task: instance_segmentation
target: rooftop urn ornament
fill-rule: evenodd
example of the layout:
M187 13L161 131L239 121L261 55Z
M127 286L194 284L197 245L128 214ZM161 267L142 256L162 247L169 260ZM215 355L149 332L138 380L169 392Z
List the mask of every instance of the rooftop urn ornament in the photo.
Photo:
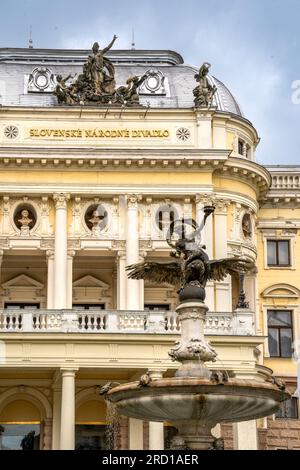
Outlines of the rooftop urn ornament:
M211 64L206 62L200 67L198 74L197 72L194 77L198 83L197 87L193 90L194 98L194 102L196 107L203 107L208 108L212 105L213 98L218 88L215 85L211 85L207 76L210 70Z

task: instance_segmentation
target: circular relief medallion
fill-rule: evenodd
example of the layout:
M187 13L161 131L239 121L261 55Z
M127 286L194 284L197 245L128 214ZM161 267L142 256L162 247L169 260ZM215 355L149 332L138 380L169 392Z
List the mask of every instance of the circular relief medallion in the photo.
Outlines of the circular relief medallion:
M190 139L191 135L191 133L189 129L185 128L179 128L176 133L176 135L177 139L185 142L186 141Z
M5 126L4 133L5 137L9 139L14 139L18 136L19 132L17 127L15 126L7 126L6 128Z

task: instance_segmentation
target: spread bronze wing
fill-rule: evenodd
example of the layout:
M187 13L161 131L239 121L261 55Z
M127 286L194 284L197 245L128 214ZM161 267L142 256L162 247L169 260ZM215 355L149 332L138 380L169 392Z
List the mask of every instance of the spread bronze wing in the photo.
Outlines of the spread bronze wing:
M181 275L181 271L179 263L176 262L166 263L146 262L143 262L136 264L125 267L128 272L128 277L132 279L142 279L159 284L163 283L167 283L173 285L177 285L180 283Z
M206 276L207 280L212 280L221 281L229 274L231 275L235 273L245 273L254 268L254 263L250 260L238 258L226 258L228 259L214 260L206 262Z

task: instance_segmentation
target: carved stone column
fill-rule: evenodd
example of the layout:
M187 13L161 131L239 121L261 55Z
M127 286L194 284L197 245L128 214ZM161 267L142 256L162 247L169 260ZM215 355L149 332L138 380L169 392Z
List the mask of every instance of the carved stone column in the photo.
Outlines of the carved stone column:
M127 213L126 236L126 266L131 265L139 262L139 218L138 205L139 197L136 195L129 195L127 198ZM129 279L126 275L127 307L128 310L139 310L140 306L140 284L138 280Z
M149 422L149 450L164 450L164 423L160 422ZM163 376L163 371L161 370L149 370L148 373L151 379L153 380L157 379L161 379Z
M10 218L10 211L11 207L10 200L9 196L4 196L3 199L3 212L2 229L4 234L6 234L10 233L11 229Z
M75 444L75 376L78 369L61 369L62 377L62 390L61 413L60 443L60 450L74 450Z
M153 198L150 197L146 198L144 222L144 228L145 236L147 239L151 239L152 233L152 199Z
M67 257L67 307L68 309L72 309L72 305L73 285L73 260L76 253L76 251L74 250L68 250Z
M54 251L50 250L46 250L47 268L47 309L53 309L54 307Z
M221 259L227 257L227 217L228 207L230 204L230 202L226 200L220 199L215 202L214 224L215 242L215 252L214 254L216 259ZM223 281L215 283L216 295L216 301L215 310L222 312L232 312L231 276L227 276L227 278Z
M68 205L67 203L70 198L70 196L66 194L55 194L53 198L55 202L56 213L55 222L55 240L54 263L54 302L53 304L55 309L60 309L67 308L67 278L68 274L67 251L67 240L68 236L67 231L67 209Z
M52 450L59 450L60 448L60 437L61 415L61 405L62 391L60 386L54 384L53 389L53 411L52 434Z
M41 233L46 236L49 235L50 231L49 216L50 210L48 196L43 196L45 197L42 197L40 205L41 209Z
M126 254L125 250L121 250L117 252L117 309L120 310L126 310L127 303L126 302L126 295L127 277L125 269L126 265Z

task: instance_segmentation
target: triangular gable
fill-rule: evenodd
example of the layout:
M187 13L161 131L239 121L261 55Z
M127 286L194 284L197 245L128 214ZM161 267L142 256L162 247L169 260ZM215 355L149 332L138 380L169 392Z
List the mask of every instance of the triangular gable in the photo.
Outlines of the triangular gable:
M73 282L73 287L81 287L88 288L86 287L92 288L90 287L106 288L104 289L109 288L109 285L97 278L91 275L86 275Z
M33 287L38 289L42 289L45 285L32 278L24 274L21 274L17 276L2 284L2 288L6 289L14 287L14 288L27 287Z

